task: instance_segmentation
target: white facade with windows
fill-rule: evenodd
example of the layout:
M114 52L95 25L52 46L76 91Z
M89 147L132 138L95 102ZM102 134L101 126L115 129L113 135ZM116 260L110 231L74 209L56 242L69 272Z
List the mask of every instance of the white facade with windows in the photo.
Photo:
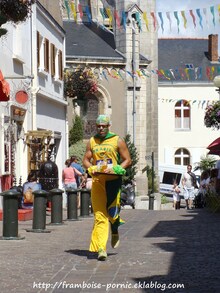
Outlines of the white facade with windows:
M27 133L31 131L51 131L52 135L53 153L56 163L59 169L59 187L62 188L62 177L61 175L64 163L68 155L68 127L66 113L67 102L64 98L63 91L63 72L65 56L65 33L62 27L58 23L41 4L38 2L32 6L32 14L25 22L15 25L8 22L5 26L8 30L8 34L0 39L0 68L6 80L10 85L10 100L7 102L1 102L0 105L0 170L1 182L5 181L4 185L6 190L10 188L13 183L18 185L20 180L22 184L26 181L28 173L30 169L29 159L30 153L27 142ZM17 99L19 92L22 92L22 99ZM26 96L27 100L23 100Z
M182 165L193 164L200 162L200 158L208 153L207 146L215 139L219 136L219 132L215 130L205 127L204 122L204 115L207 104L219 99L219 97L212 82L200 83L195 84L189 83L180 83L176 82L175 84L167 84L160 83L158 89L159 125L159 164L175 165L173 164Z

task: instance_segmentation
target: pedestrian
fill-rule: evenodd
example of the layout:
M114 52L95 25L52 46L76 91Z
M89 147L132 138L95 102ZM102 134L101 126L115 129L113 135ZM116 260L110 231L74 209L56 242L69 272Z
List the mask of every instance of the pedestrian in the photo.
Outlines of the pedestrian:
M193 204L194 197L194 192L195 188L199 188L197 186L196 180L196 177L194 173L192 171L192 167L191 165L187 165L187 171L183 176L182 181L184 198L186 203L186 209L191 209Z
M173 185L173 200L174 208L176 209L180 209L180 192L181 192L180 188L177 183L177 180L174 180Z
M22 191L23 195L22 200L22 208L24 209L28 209L33 208L34 196L33 192L37 190L41 190L41 185L38 181L38 179L36 175L36 172L32 171L28 174L27 180L23 185Z
M65 163L66 167L63 169L62 174L62 180L64 187L65 190L70 189L75 189L76 191L77 187L76 178L76 173L78 176L82 176L82 173L80 172L75 168L71 166L71 160L69 159L67 159Z
M85 180L86 180L85 173L82 167L78 162L78 158L75 156L71 156L70 159L71 163L71 167L72 167L78 170L82 175L80 177L76 172L76 178L77 188L82 187L80 186L84 186Z
M131 165L131 158L126 143L117 135L109 131L110 125L110 118L106 115L99 115L96 121L97 133L95 136L91 137L87 145L85 155L83 160L83 164L93 178L92 183L91 197L94 216L94 223L89 250L91 252L98 252L98 260L106 260L107 256L106 248L108 239L109 229L109 221L111 228L111 244L114 249L119 246L119 237L118 228L123 222L120 218L119 211L120 213L120 192L122 180L122 177L114 173L124 173L126 168Z

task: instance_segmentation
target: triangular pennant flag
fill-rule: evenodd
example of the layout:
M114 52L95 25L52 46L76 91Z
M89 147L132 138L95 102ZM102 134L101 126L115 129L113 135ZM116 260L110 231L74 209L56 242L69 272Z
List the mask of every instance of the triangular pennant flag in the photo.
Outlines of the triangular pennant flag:
M92 17L90 11L88 4L85 8L85 11L87 15L89 23L93 22L92 21Z
M154 12L152 12L150 13L153 19L154 30L156 31L157 25L157 21L156 16Z
M142 30L141 21L140 13L138 12L136 12L135 15L138 27L140 31Z
M206 22L207 27L209 27L208 18L207 13L207 9L205 8L203 8L203 12L205 16Z
M179 28L180 20L179 22L178 12L176 11L174 11L174 15L177 21L178 32L179 34Z
M211 14L212 12L213 20L213 24L215 27L215 15L214 6L211 6L210 9Z
M169 21L170 27L170 32L172 29L172 21L170 16L170 12L166 12L166 15Z
M119 29L121 25L121 23L120 18L118 13L116 9L114 11L114 15L116 23L118 27Z
M181 14L183 18L184 22L184 27L186 30L187 24L187 20L185 15L185 11L181 11Z
M143 12L143 18L145 22L147 30L148 32L149 30L149 23L147 15L147 12Z
M104 21L106 17L105 18L104 8L100 8L100 12L102 16L103 20L103 23Z
M202 16L200 12L200 9L196 9L196 12L198 16L200 21L199 22L200 25L203 30L202 20Z
M126 29L126 13L127 12L123 11L122 12L121 24L123 27L125 31Z
M112 24L113 18L112 13L110 8L106 8L106 12L109 18L109 27L112 28Z
M164 23L163 19L162 12L158 12L158 13L161 23L162 34L164 31Z
M71 1L70 6L73 16L74 20L77 21L77 14L75 4L73 1Z
M78 12L79 10L81 21L83 17L83 12L82 5L80 4L78 4Z
M64 3L66 8L68 19L70 19L70 11L69 4L68 0L65 0Z
M196 27L196 20L195 16L193 12L193 10L189 10L191 16L193 21L194 27L195 29Z

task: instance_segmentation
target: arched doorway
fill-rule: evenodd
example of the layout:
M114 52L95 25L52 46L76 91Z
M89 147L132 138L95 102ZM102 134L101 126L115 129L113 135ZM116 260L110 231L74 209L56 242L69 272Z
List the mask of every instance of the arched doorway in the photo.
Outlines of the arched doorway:
M84 139L88 139L92 136L96 134L96 120L99 113L99 102L96 96L91 94L92 95L88 95L87 100L86 111L84 118L83 116L84 124Z

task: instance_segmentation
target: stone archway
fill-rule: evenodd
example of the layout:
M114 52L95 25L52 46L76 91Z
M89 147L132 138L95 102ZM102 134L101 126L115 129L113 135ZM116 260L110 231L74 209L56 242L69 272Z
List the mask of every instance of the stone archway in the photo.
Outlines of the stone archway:
M85 106L85 111L83 116L84 124L84 139L88 139L96 133L96 119L99 114L104 114L111 115L111 101L110 96L107 90L101 85L98 85L98 90L96 94L88 94L87 97L87 102Z

